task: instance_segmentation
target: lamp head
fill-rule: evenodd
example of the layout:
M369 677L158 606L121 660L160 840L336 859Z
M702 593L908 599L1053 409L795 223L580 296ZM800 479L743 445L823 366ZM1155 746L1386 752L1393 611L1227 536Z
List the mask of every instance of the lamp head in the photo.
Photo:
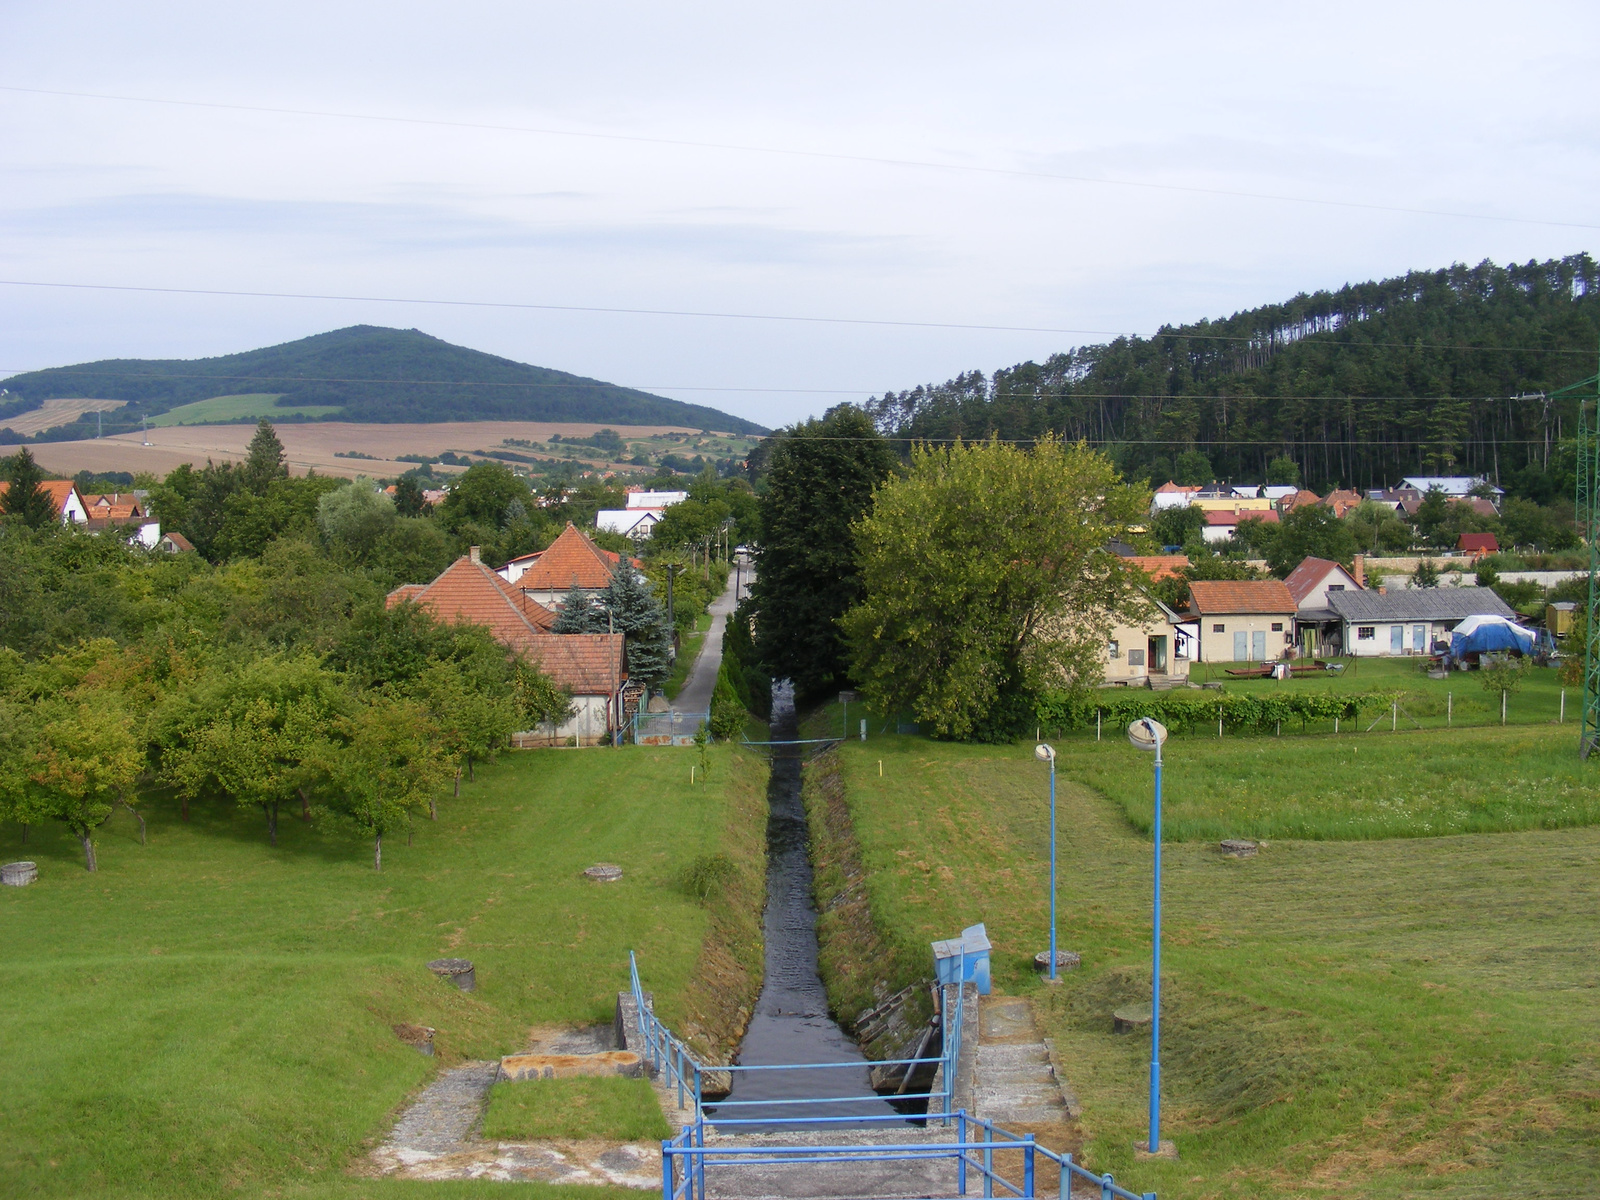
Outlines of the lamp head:
M1054 762L1056 755L1055 750L1049 744L1039 743L1035 749L1035 755L1038 760L1045 762Z
M1130 743L1143 750L1157 750L1166 739L1168 732L1164 726L1152 718L1141 718L1128 725L1127 733Z

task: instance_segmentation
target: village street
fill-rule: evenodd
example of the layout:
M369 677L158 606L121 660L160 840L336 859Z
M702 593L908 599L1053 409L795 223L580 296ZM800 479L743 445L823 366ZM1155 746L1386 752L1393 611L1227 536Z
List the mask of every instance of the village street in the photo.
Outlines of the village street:
M708 713L722 658L722 640L728 617L734 610L740 597L747 596L754 581L753 568L746 563L742 571L730 575L726 590L707 608L714 620L701 642L701 649L687 680L672 704L673 711L689 713Z

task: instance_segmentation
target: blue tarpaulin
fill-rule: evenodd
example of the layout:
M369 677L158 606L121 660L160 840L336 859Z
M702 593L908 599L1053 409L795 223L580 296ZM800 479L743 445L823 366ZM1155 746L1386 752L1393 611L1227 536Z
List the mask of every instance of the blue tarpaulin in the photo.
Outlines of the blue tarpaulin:
M1535 636L1533 631L1496 617L1474 617L1462 622L1451 636L1451 655L1457 659L1467 654L1506 651L1532 652Z

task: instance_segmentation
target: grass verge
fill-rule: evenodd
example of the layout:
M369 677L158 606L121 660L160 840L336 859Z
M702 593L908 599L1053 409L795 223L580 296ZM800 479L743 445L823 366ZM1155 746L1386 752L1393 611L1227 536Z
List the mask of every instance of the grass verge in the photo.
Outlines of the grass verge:
M35 828L25 848L16 826L0 827L0 861L28 857L41 866L38 884L0 890L7 968L0 981L0 1192L28 1196L386 1194L387 1182L349 1181L344 1172L387 1132L398 1110L442 1065L519 1050L530 1026L608 1021L633 948L663 1018L726 1051L759 987L759 892L763 863L765 766L753 755L714 746L710 782L689 786L685 752L641 748L522 752L483 768L458 800L441 798L439 822L420 822L412 846L394 838L378 874L362 841L336 829L283 820L277 849L267 846L258 817L229 805L195 806L190 823L157 797L147 801L148 847L123 815L102 831L98 874L83 872L76 844L53 828ZM696 858L722 853L736 864L729 889L702 899L687 892L682 876ZM431 977L423 964L447 954L475 961L479 990L465 995ZM397 1040L390 1027L403 1021L437 1027L438 1059L425 1059ZM596 860L623 865L623 881L601 886L580 876ZM482 1182L437 1194L503 1195L503 1186ZM406 1196L430 1195L433 1185L403 1183Z
M620 1078L572 1078L498 1083L492 1088L483 1133L489 1139L520 1140L542 1139L632 1141L662 1140L673 1135L648 1080Z
M1179 1163L1134 1162L1131 1144L1143 1132L1149 1041L1111 1033L1110 1011L1124 1000L1149 997L1150 846L1119 806L1076 781L1077 764L1064 755L1058 780L1061 945L1083 954L1083 967L1052 990L1035 979L1030 957L1047 943L1048 774L1027 746L973 747L888 735L843 745L837 753L866 899L895 966L919 958L923 978L932 966L927 943L983 919L995 945L993 971L1000 990L1031 994L1085 1110L1076 1148L1094 1168L1164 1197L1438 1196L1454 1198L1585 1193L1600 1176L1600 973L1589 950L1600 931L1600 828L1367 841L1273 841L1253 860L1230 860L1199 841L1167 847L1164 880L1164 1135L1178 1141ZM1283 739L1282 754L1296 755L1314 739Z

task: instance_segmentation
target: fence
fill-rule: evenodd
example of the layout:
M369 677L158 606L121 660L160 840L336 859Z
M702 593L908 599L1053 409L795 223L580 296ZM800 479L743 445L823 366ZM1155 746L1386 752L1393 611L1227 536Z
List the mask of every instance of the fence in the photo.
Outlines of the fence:
M736 1065L712 1066L701 1064L685 1044L666 1027L645 1004L635 957L630 951L630 984L644 1042L643 1055L653 1071L658 1073L669 1090L675 1089L679 1108L692 1104L694 1126L700 1130L706 1122L704 1095L708 1078L719 1085L726 1079L729 1092L736 1073L841 1069L859 1070L867 1066L905 1066L908 1075L919 1066L942 1068L943 1081L939 1091L896 1093L895 1101L940 1101L945 1123L951 1120L964 1017L964 990L958 989L954 1011L944 1013L941 1054L929 1057L848 1062L744 1066ZM710 1123L719 1128L761 1126L829 1124L880 1119L862 1116L837 1116L800 1112L805 1105L815 1107L885 1100L878 1093L855 1096L829 1096L794 1099L718 1100ZM790 1117L764 1116L752 1118L722 1115L722 1110L793 1106L799 1115ZM904 1120L899 1114L886 1119Z
M674 711L655 713L639 711L634 714L631 725L633 742L637 745L659 745L682 746L692 744L695 735L702 725L709 725L710 712L686 712Z
M1083 1200L1156 1200L1156 1193L1135 1193L1117 1185L1112 1175L1094 1173L1075 1162L1072 1154L1058 1154L1035 1142L1032 1134L1021 1135L1007 1131L994 1123L959 1110L948 1117L955 1124L955 1137L947 1141L903 1142L863 1145L705 1145L703 1129L693 1124L663 1143L662 1200L706 1200L706 1170L773 1165L810 1169L823 1164L950 1161L955 1169L957 1196L968 1196L973 1182L981 1184L981 1196L1036 1197L1041 1168L1056 1175L1057 1195L1063 1200L1071 1200L1075 1190ZM1003 1160L1007 1158L1018 1160L1008 1174ZM1088 1192L1074 1184L1087 1184Z

